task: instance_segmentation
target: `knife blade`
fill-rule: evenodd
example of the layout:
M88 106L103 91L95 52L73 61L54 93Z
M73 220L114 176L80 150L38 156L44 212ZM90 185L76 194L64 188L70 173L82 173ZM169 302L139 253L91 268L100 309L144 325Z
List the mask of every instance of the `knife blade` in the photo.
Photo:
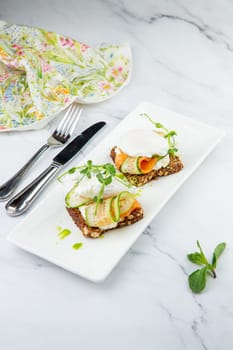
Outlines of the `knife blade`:
M102 121L94 124L85 130L72 141L61 151L54 157L52 162L48 168L46 169L36 178L28 185L17 194L7 203L5 207L6 211L9 216L18 216L25 212L32 204L38 196L46 186L54 177L60 169L75 157L82 148L99 130L103 128L106 123Z
M61 151L57 154L53 160L53 162L57 163L63 166L75 156L89 140L91 138L107 123L101 121L94 124L85 130L79 135L71 142Z

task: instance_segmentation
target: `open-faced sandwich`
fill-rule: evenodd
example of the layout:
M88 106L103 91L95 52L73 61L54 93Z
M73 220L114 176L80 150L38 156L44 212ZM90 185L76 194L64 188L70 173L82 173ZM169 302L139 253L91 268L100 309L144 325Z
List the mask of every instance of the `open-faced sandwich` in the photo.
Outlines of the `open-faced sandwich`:
M85 237L97 238L106 231L133 224L143 218L143 210L140 204L136 199L136 195L128 191L129 187L129 183L121 174L117 174L114 166L108 163L103 165L94 165L90 160L83 166L72 168L67 172L71 174L77 172L78 176L77 181L73 187L66 196L65 201L67 210L70 215Z
M121 137L117 146L113 147L110 153L110 155L118 170L127 178L129 182L136 186L141 186L159 177L176 173L183 168L182 162L177 154L178 149L176 147L175 140L176 132L172 130L169 130L161 124L154 121L146 114L141 115L145 117L154 125L155 129L132 130Z

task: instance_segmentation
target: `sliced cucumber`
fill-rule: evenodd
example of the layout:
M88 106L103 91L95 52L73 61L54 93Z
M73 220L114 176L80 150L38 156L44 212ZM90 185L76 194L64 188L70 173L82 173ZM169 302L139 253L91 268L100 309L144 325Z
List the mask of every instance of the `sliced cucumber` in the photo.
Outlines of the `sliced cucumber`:
M98 204L97 211L96 208L96 203L93 203L86 206L85 211L85 220L87 225L91 227L99 227L99 228L108 226L114 223L119 222L120 218L124 216L133 207L135 200L134 195L127 191L122 191L119 195L109 198L103 200L103 202Z
M115 197L113 197L111 205L111 207L114 217L113 219L116 223L117 222L120 220L120 212L119 199L119 195Z
M118 196L113 199L112 204L112 210L114 213L114 221L118 222L122 216L123 216L128 212L129 212L132 207L133 207L135 200L134 196L129 192L127 191L122 191Z
M65 202L67 207L72 208L78 207L81 203L85 201L86 200L82 198L84 197L80 197L80 196L76 191L78 185L76 184L67 194L65 198Z
M135 199L132 193L125 191L123 192L121 192L118 196L119 206L120 216L124 216L124 214L125 214L130 211L130 210L133 206L135 201Z
M92 199L87 198L78 194L76 191L76 189L78 185L76 184L68 193L65 198L65 202L67 207L70 208L77 208L84 205L90 204L92 201Z
M104 227L114 222L111 211L111 208L112 198L108 198L108 199L103 200L103 202L98 204L97 211L96 213L96 203L91 204L86 207L85 212L85 220L88 226L93 227Z
M138 161L139 157L128 157L123 163L120 168L120 170L122 173L137 174L141 174L141 171L138 165Z
M140 168L140 162L139 164L140 160L141 157L137 157L137 163L136 163L138 171L140 172L138 173L142 173L141 169Z

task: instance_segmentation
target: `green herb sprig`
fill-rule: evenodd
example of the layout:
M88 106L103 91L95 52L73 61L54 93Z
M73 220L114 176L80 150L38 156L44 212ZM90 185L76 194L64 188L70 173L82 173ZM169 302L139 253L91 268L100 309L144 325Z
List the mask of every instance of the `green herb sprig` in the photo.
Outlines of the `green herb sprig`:
M189 275L188 280L190 289L195 293L199 293L205 288L206 284L206 282L207 274L213 276L211 277L216 278L216 271L215 271L217 264L217 262L220 256L224 250L226 246L225 242L218 244L214 250L211 263L208 261L204 253L198 240L197 241L197 247L199 248L199 252L197 252L191 253L187 255L188 260L197 265L202 266L204 266L202 268L195 271Z
M105 187L112 183L114 177L118 182L119 182L129 188L133 185L131 185L123 174L118 174L113 164L108 163L100 165L94 165L92 161L88 160L86 164L81 166L74 167L70 169L66 172L61 175L58 179L61 183L64 176L68 174L73 174L78 171L81 176L78 181L78 185L86 176L89 180L93 176L95 176L101 184L101 187L99 192L93 199L94 202L96 202L96 206L95 213L97 212L98 206L103 200L103 196Z
M175 136L177 136L177 135L176 131L167 129L167 128L160 123L159 122L155 122L147 113L143 113L139 115L146 117L156 128L161 129L165 132L164 137L165 138L167 139L168 143L168 150L167 154L159 158L163 158L169 154L175 156L175 155L178 151L177 146L176 148Z

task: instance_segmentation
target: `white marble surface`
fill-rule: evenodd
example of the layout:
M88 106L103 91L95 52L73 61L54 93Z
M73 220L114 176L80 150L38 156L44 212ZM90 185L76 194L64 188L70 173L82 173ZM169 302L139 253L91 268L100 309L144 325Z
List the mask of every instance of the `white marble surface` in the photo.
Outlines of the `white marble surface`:
M97 285L86 281L34 256L17 249L5 240L6 235L22 218L10 218L5 215L3 202L0 207L0 350L55 349L97 349L196 350L203 349L207 350L231 349L233 342L233 263L232 206L233 188L232 184L233 162L232 148L233 126L232 88L233 84L233 3L228 0L189 1L119 0L54 1L0 0L0 19L8 21L38 26L63 33L93 45L102 42L129 42L133 51L134 67L131 84L112 100L86 108L78 130L96 120L105 119L109 124L106 134L132 109L142 100L147 100L226 130L227 134L224 140L170 201L156 218L105 282ZM0 135L1 164L0 183L5 180L43 143L54 125L50 125L45 130ZM187 287L187 275L195 268L186 260L186 253L194 250L196 238L200 240L209 255L218 242L225 240L229 246L219 263L217 280L209 280L206 291L195 297ZM40 162L33 173L33 176L46 166L54 153Z

